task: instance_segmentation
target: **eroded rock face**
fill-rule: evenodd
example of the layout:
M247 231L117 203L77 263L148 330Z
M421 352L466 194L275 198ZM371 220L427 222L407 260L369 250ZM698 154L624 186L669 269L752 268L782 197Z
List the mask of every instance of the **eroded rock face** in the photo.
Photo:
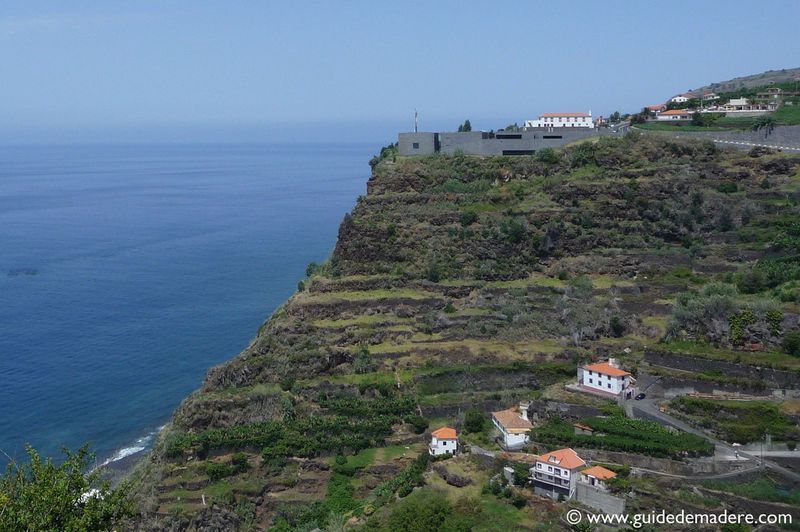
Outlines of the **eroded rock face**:
M448 470L445 464L436 464L432 467L448 484L460 488L472 484L472 480L465 476L459 475Z

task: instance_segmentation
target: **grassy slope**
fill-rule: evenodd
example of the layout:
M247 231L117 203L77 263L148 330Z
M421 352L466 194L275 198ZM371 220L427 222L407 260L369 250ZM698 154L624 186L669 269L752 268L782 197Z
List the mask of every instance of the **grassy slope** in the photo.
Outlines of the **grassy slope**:
M263 327L251 346L235 359L210 371L202 390L183 404L157 449L140 488L148 513L196 512L201 492L232 511L259 497L262 503L249 519L264 525L291 509L326 500L331 472L314 465L314 442L308 452L312 460L265 466L259 457L260 447L243 447L252 467L242 474L206 486L204 460L227 460L232 449L197 447L211 428L216 442L257 421L280 420L288 426L305 419L327 419L335 413L319 404L322 397L357 396L365 404L380 397L412 398L427 416L448 424L459 421L439 412L480 401L508 404L535 393L558 394L559 383L570 379L576 363L630 348L626 363L638 364L645 346L655 344L664 334L676 293L723 280L763 254L766 245L779 237L785 220L800 220L795 191L776 194L772 190L796 190L796 168L777 174L773 167L780 156L753 158L734 152L720 154L699 143L632 137L622 140L602 139L587 149L580 145L558 153L557 161L544 163L530 157L506 158L437 157L385 160L375 169L369 190L343 223L334 255ZM403 438L416 441L409 424L416 412L399 412L391 436L370 436L369 448ZM773 358L790 367L795 359L776 354L772 352L750 353L740 363L765 364ZM740 356L737 347L724 342L710 354ZM735 194L718 193L719 184L735 181L739 187ZM352 482L360 490L373 481L358 472ZM356 463L373 461L375 450L359 453ZM354 423L365 416L346 416L338 423ZM720 228L724 212L733 222ZM773 189L759 186L767 176ZM500 511L490 501L486 511Z

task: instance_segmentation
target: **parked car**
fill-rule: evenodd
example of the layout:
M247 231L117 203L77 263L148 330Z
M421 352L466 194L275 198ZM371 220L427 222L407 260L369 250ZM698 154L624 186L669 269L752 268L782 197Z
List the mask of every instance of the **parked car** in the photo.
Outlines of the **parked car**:
M635 400L642 400L646 398L646 394L644 393L639 393L639 394L635 396Z

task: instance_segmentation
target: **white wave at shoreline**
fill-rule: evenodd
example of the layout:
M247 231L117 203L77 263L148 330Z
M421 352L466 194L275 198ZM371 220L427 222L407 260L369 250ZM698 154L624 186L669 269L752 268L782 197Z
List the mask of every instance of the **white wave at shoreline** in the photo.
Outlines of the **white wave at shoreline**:
M128 457L146 450L150 448L155 437L159 433L164 429L165 425L162 425L155 430L142 437L138 438L133 444L122 448L116 451L112 456L101 463L98 467L103 467L115 462L122 460Z

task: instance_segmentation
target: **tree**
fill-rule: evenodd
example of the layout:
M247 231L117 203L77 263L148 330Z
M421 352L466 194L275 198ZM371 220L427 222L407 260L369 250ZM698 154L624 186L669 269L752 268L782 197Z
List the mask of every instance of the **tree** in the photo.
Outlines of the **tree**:
M472 131L472 129L471 124L469 119L467 119L463 124L459 125L458 130L458 132L468 132Z
M135 507L128 495L130 486L124 483L112 491L109 482L102 482L100 470L84 473L93 458L86 445L74 453L64 448L65 461L57 465L50 458L43 460L33 448L28 445L27 450L29 461L25 463L11 462L6 472L0 479L0 530L28 530L91 531L109 530L116 527L120 522L134 514Z
M755 131L759 131L763 130L765 133L765 138L769 136L773 131L777 123L775 119L770 115L761 115L755 122L751 128Z
M620 122L621 118L619 111L616 111L610 115L609 120L610 123L616 123Z
M474 433L482 431L485 424L486 418L483 412L476 408L471 408L465 412L464 429L465 431Z

